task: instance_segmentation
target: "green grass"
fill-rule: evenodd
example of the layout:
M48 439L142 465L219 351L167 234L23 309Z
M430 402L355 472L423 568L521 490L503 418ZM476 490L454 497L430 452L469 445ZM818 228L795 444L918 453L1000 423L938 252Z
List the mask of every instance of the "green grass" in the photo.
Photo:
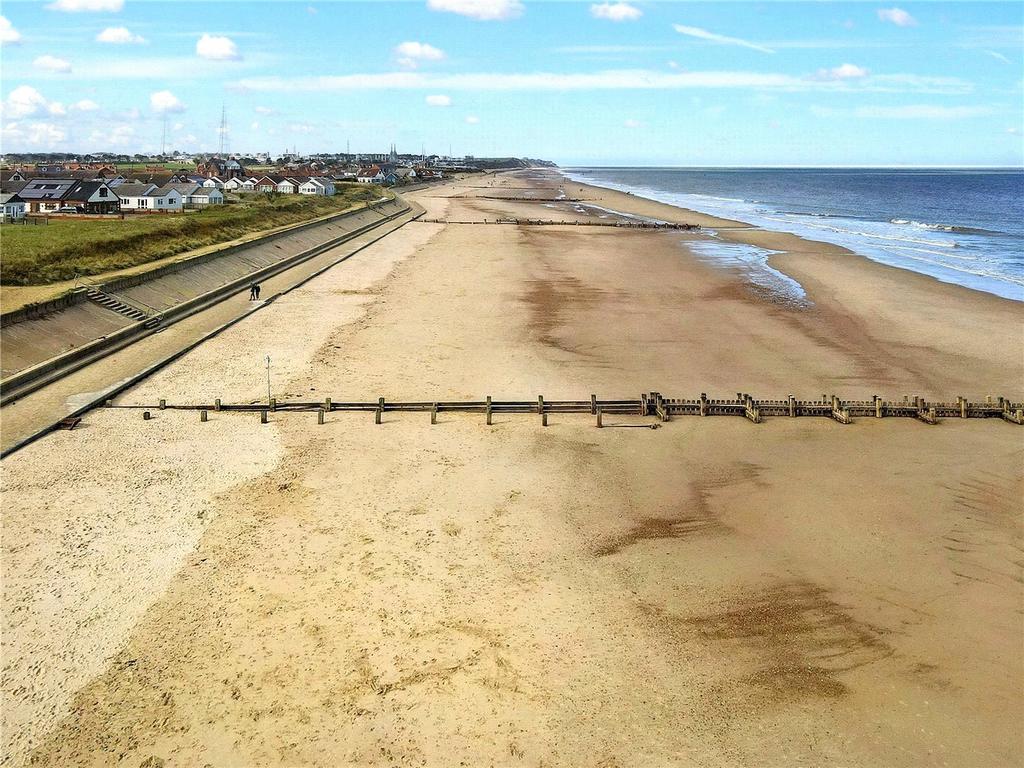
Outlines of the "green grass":
M380 198L381 190L376 186L345 184L338 186L337 194L330 198L300 195L245 195L242 201L178 215L135 215L125 219L71 220L50 219L49 225L3 225L0 229L0 285L39 285L136 266L192 250L236 239L248 234L310 219L344 209L356 202Z

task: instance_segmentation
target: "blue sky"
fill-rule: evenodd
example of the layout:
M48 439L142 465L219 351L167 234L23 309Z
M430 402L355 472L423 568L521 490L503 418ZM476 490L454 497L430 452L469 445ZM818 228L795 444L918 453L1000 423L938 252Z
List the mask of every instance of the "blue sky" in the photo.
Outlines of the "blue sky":
M4 0L1 25L3 151L159 151L165 121L168 149L216 151L222 105L226 105L232 152L335 151L384 151L393 141L401 151L529 156L582 165L1023 165L1024 161L1024 7L1021 3L535 2L512 0L409 0L405 2L150 2L146 0Z

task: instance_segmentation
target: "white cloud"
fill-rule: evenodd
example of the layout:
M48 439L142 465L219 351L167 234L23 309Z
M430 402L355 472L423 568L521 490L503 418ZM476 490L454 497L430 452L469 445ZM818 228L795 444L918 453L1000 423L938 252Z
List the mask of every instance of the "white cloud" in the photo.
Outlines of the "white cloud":
M1015 135L1020 133L1020 128L1015 126L1011 126L1006 131L1008 134Z
M604 19L616 22L637 20L643 15L640 9L626 2L605 2L600 4L594 4L590 6L590 14L596 18Z
M95 111L99 109L99 106L96 102L89 99L83 99L71 105L71 108L78 111Z
M91 131L89 142L94 146L105 149L126 148L133 143L135 136L135 127L130 124L115 124Z
M945 120L964 119L987 116L993 113L993 108L985 105L949 106L922 104L908 104L895 106L864 106L853 109L815 106L810 107L811 114L822 117L905 120Z
M250 126L250 130L253 131L258 131L260 127L260 123L257 121L253 121Z
M67 132L61 127L52 123L40 122L35 122L27 124L15 122L4 124L2 132L3 140L6 147L16 150L20 147L29 147L45 149L52 149L65 140Z
M132 32L125 27L108 27L98 33L95 39L97 42L113 44L141 44L147 42L145 38Z
M454 13L483 21L504 20L515 18L521 15L524 9L522 2L518 0L428 0L427 5L431 10Z
M818 77L827 80L840 80L864 78L870 74L868 70L862 67L851 64L845 63L839 66L829 69L822 69L818 70Z
M63 104L59 102L52 102L47 105L47 110L50 115L60 117L66 116L67 112Z
M1009 58L1002 54L998 52L990 50L985 50L984 53L1004 63L1008 64L1012 63Z
M673 71L641 69L628 69L577 73L552 73L548 72L435 74L414 72L368 73L337 75L286 77L277 76L246 78L229 84L230 88L244 92L348 91L363 90L498 91L562 92L571 91L626 90L737 89L803 92L808 91L963 94L973 90L973 84L960 78L923 76L908 74L878 75L849 80L823 80L814 75L803 77L780 73L739 71Z
M402 43L395 47L394 52L398 62L402 66L409 69L415 69L421 61L438 61L445 58L445 52L427 43L408 41Z
M56 102L48 102L44 96L32 86L23 85L16 88L9 93L7 98L2 104L2 114L5 118L15 120L34 115L44 110L56 113L63 111L63 106Z
M235 43L228 37L203 34L197 42L196 47L196 53L199 57L210 60L225 61L236 61L242 58L238 51Z
M428 95L425 100L427 105L437 107L446 107L451 106L452 100L450 96L437 94L439 95Z
M276 110L272 108L264 106L256 106L254 109L255 112L262 115L271 115L276 113Z
M170 113L181 112L185 110L185 106L174 94L167 90L151 93L150 100L151 106L154 111L160 113Z
M123 8L124 0L57 0L46 6L47 9L66 12L118 12Z
M480 123L479 117L473 115L465 116L465 123L471 125L476 125Z
M311 5L307 6L306 10L309 15L316 15L318 12L317 8Z
M183 130L185 126L186 125L182 122L175 122L172 127L172 130L177 132Z
M315 132L316 128L312 124L306 123L295 123L288 125L287 129L290 133L307 135Z
M878 17L881 21L892 23L900 27L905 27L916 26L918 22L912 15L904 10L897 7L887 9L880 9L877 11Z
M9 20L5 16L0 16L0 44L7 45L21 43L21 35L13 26Z
M918 104L916 105L884 106L866 106L857 108L854 113L857 117L866 118L889 119L927 119L938 120L961 119L984 116L992 113L992 108L983 105L971 106L958 106L952 107L933 105Z
M67 60L49 55L38 56L33 62L33 66L37 69L40 69L55 72L63 73L70 72L72 68L70 63Z
M769 48L748 41L711 32L700 28L674 24L673 28L680 34L721 44L741 46L769 54L776 52Z
M640 121L635 119L628 119L624 121L624 127L632 129L638 128L642 125Z

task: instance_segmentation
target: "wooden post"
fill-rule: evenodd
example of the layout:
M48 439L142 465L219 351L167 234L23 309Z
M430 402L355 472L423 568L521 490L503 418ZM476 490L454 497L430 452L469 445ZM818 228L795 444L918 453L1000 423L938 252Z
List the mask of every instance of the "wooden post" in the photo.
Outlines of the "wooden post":
M433 403L431 410L431 425L435 425L437 422L437 416L438 408L437 403Z
M200 421L203 422L207 422L208 420L208 414L207 410L201 410L200 413Z
M591 406L591 413L596 415L597 411L597 401L596 394L590 394Z
M318 409L317 416L317 421L318 425L323 425L325 420L325 410L321 408L322 409Z
M538 395L538 413L544 413L544 400L542 395Z
M548 416L547 412L542 412L541 414L542 426L545 426L544 427L548 426Z
M707 416L708 412L708 399L706 393L702 392L700 396L700 403L699 410L700 416Z
M273 397L269 399L269 410L274 411L276 410L276 398L273 398Z
M268 423L268 410L264 409L260 411L260 421L262 425Z
M876 394L873 397L874 402L875 418L883 418L883 410L882 401L880 396Z
M961 418L967 418L967 402L965 396L958 396L958 404Z
M790 417L796 417L796 402L794 394L789 394L788 399L788 408Z
M214 404L214 410L216 411L220 411L221 409L221 398L216 398Z
M331 410L331 402L332 402L330 397L326 397L324 403L324 410L329 411Z
M378 402L378 409L382 411L384 410L385 406L385 398L383 397L379 397Z
M149 420L151 419L151 415L150 411L146 410L148 411L143 411L143 412L142 416L144 420Z
M109 408L113 406L113 400L108 399L104 402L104 406Z
M159 402L159 409L163 411L166 407L166 400L164 399L160 399Z
M596 410L596 425L599 429L603 427L602 418L602 410L599 406Z
M375 424L381 424L382 420L382 408L378 407L375 411Z
M488 426L492 425L492 399L489 394L486 398L486 405L485 409L486 415L486 423Z

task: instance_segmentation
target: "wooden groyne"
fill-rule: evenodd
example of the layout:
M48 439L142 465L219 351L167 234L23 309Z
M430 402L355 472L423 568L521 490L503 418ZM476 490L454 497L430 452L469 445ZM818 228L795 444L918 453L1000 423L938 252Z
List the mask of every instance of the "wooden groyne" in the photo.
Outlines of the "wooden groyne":
M329 397L319 401L296 401L271 399L267 402L225 403L218 399L209 404L169 404L163 398L155 405L116 405L108 401L106 407L143 410L143 419L150 419L154 410L178 410L201 411L201 421L206 421L210 412L258 412L265 423L269 412L317 412L319 424L327 413L338 411L374 412L376 424L389 412L430 412L432 424L440 412L483 413L490 425L494 414L538 414L546 427L548 414L589 414L596 417L596 426L603 427L602 417L613 414L653 417L662 422L684 416L737 416L761 424L766 417L822 417L844 424L851 424L854 417L877 418L910 418L928 424L937 424L940 418L993 418L1024 426L1024 402L991 397L982 402L972 402L961 396L954 401L927 401L923 398L906 396L901 400L885 400L876 395L870 400L844 400L835 395L822 395L820 399L806 400L790 395L784 399L758 399L744 393L737 393L736 398L714 399L703 393L695 399L664 398L659 392L650 392L633 399L601 399L594 395L585 400L546 400L542 395L533 400L495 401L490 395L483 400L449 401L388 401L383 396L374 401L336 401Z
M549 220L525 218L506 218L475 220L458 220L434 218L434 219L421 218L416 221L423 223L457 224L474 225L488 225L492 224L503 225L532 226L573 226L606 227L637 229L692 231L700 231L700 225L665 222L625 221L610 222L606 221L574 220Z

